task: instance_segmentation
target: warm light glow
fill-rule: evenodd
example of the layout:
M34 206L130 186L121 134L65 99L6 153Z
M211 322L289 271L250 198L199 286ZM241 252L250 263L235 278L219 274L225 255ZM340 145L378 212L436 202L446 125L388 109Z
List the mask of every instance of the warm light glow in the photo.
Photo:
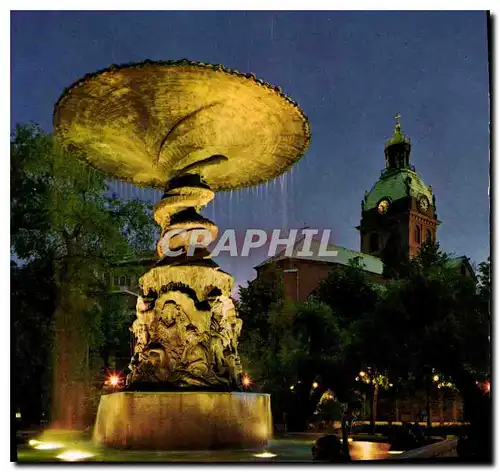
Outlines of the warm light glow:
M391 383L390 382L389 387L393 387L393 384Z
M391 450L387 452L390 454L401 454L405 451L401 451Z
M363 377L367 374L363 371L360 371L359 374L360 377Z
M318 383L317 382L313 382L312 386L315 390L318 386Z
M94 454L86 452L75 450L69 450L62 453L57 456L58 460L59 459L67 461L76 461L88 458L94 456Z
M360 377L359 379L359 376L356 376L355 380L358 381L359 381Z
M485 393L490 393L491 386L489 381L483 381L485 382L481 382L477 383L478 388L484 392Z
M59 443L41 442L40 442L34 446L35 449L40 450L50 450L59 449L63 447L63 445Z
M251 379L246 375L244 375L242 379L242 382L245 387L248 387L251 383Z
M272 458L277 456L277 454L274 454L266 451L266 452L254 454L254 457L263 458Z
M116 375L111 375L108 381L111 386L115 387L119 385L120 381L120 377Z
M21 417L21 413L20 412L16 412L16 415L15 415L17 419L20 419Z
M294 385L291 385L290 388L290 390L294 390Z
M355 448L356 452L356 456L361 460L369 460L374 459L374 457L378 447L378 443L376 443L365 441L355 441L351 447Z
M433 376L433 380L436 382L439 381L439 374L438 376L437 374Z
M34 439L30 439L28 444L31 446L36 446L34 445L40 444L40 441Z

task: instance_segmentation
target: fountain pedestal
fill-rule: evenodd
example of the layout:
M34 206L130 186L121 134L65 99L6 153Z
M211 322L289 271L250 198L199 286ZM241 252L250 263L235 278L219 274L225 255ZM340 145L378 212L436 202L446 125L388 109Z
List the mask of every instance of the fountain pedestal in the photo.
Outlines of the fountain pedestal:
M183 392L120 392L102 396L93 435L94 442L110 447L140 450L192 450L250 448L266 445L268 440L272 435L272 426L270 406L270 395L257 393Z

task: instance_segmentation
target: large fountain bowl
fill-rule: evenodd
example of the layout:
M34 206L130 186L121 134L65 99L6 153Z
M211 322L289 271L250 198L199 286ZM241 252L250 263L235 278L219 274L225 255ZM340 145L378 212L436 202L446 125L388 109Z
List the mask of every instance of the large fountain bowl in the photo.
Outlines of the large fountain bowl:
M63 147L76 151L93 167L112 177L138 185L163 189L173 179L190 174L198 175L214 191L253 186L278 176L291 167L306 152L310 139L309 125L306 117L297 104L282 93L280 89L258 79L252 74L243 74L223 67L183 60L168 62L145 62L112 67L86 76L64 91L54 109L54 130Z

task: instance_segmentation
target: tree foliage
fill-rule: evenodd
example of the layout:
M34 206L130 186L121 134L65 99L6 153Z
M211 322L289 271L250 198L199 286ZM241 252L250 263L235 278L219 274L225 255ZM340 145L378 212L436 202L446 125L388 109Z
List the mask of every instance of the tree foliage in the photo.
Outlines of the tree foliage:
M371 310L376 300L376 288L363 276L359 260L354 260L347 266L338 268L330 273L327 280L323 281L307 302L301 303L283 302L281 273L277 267L272 266L246 288L240 289L240 312L244 320L241 350L242 354L247 360L247 369L258 385L265 391L273 394L274 402L288 412L289 428L301 430L307 426L307 418L312 415L322 394L329 388L333 388L345 401L350 396L350 377L354 378L355 364L351 358L352 348L358 325L364 313ZM311 388L315 381L319 386ZM278 417L284 411L276 411Z
M81 416L74 405L70 409L67 404L77 402L67 397L92 383L94 373L102 366L101 352L115 347L117 335L108 336L107 332L123 328L124 320L119 316L112 322L111 312L118 314L124 311L123 303L112 299L102 277L119 260L134 257L146 250L151 249L156 231L151 220L151 208L138 201L122 202L108 195L106 179L102 174L84 165L77 155L62 150L52 136L45 133L36 125L18 126L11 140L11 253L14 263L12 271L17 296L16 305L16 354L19 359L33 359L40 353L53 352L53 363L46 357L40 357L41 368L54 365L54 403L65 410L56 412L54 416ZM25 341L36 338L35 326L43 327L48 335L34 345ZM24 369L34 369L34 363L27 360L23 362ZM52 340L54 349L41 348ZM25 322L31 316L37 319L30 325Z
M356 387L355 378L360 370L370 366L373 372L381 373L385 382L398 384L397 390L411 392L418 388L427 388L436 371L459 390L465 400L467 417L475 424L488 424L483 412L488 411L487 402L475 382L490 375L490 308L491 286L489 261L479 265L478 279L462 274L437 244L427 241L415 258L393 266L395 276L378 283L370 282L356 259L347 266L333 269L306 304L292 304L282 300L282 292L273 292L276 283L259 277L240 299L241 312L253 320L242 330L251 341L251 349L243 349L254 367L256 382L273 395L273 402L278 402L296 420L295 429L305 428L312 409L327 388L346 400ZM317 390L310 387L315 380L318 384ZM272 269L270 275L280 272ZM260 350L251 350L258 345Z

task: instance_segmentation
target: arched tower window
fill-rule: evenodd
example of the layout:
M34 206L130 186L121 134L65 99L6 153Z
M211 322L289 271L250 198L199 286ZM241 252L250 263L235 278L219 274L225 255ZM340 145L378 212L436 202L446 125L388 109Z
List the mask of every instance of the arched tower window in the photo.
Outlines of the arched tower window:
M421 243L421 229L419 225L416 225L415 228L414 238L416 243L419 244Z
M432 242L432 234L430 230L428 228L426 231L426 241L431 242Z
M371 233L370 236L370 241L369 245L370 249L371 252L375 252L378 251L379 247L379 241L378 234L376 233Z

